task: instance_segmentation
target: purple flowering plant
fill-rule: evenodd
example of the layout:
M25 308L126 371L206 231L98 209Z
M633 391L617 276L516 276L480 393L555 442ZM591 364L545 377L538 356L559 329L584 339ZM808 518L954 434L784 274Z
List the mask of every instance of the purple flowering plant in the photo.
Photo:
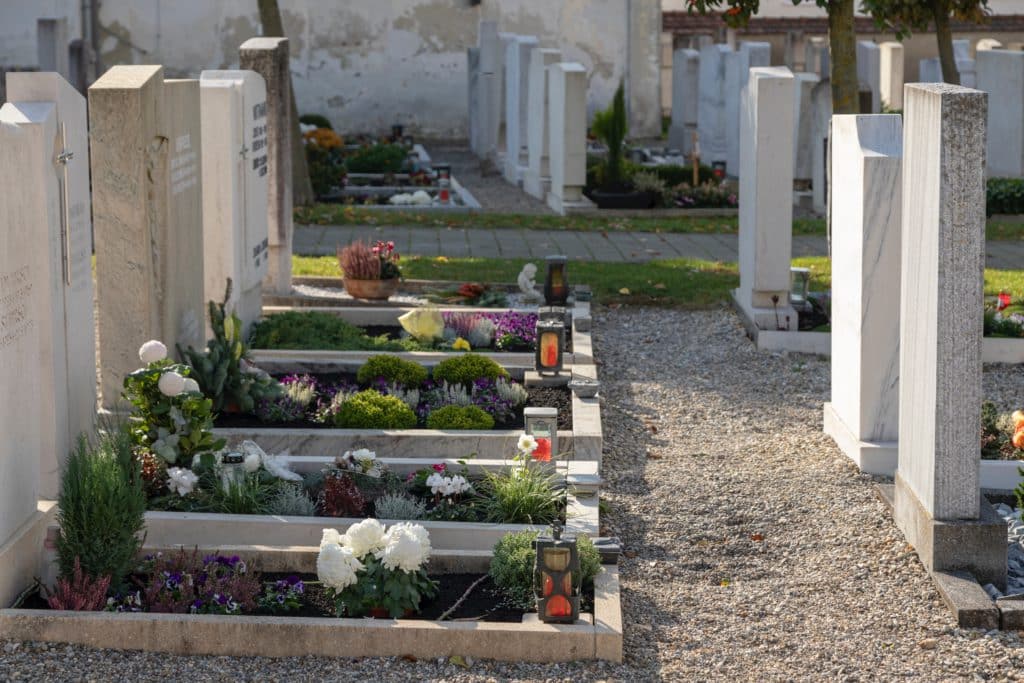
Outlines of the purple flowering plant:
M198 549L189 554L184 549L169 557L161 554L146 557L139 570L144 576L140 583L142 597L141 601L147 611L153 612L232 615L252 612L256 607L256 599L261 587L258 577L249 572L245 562L238 556L209 555L199 558Z
M259 607L272 613L293 611L301 608L301 599L305 590L304 584L298 576L292 575L272 583L268 582L264 585L264 591L258 599Z

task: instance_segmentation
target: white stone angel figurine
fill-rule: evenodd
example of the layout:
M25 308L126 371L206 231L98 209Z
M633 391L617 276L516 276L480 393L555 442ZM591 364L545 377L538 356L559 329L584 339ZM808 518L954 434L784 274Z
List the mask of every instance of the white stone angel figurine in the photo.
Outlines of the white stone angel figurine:
M543 301L543 296L536 288L536 284L535 280L537 271L537 267L531 263L526 263L517 278L517 282L525 301L532 302L538 302Z

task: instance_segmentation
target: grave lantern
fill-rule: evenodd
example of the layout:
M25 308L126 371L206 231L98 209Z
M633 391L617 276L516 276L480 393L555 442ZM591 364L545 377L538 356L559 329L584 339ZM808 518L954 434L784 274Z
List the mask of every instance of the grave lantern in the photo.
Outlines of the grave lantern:
M556 255L547 257L547 275L544 287L545 304L549 306L562 306L566 304L569 292L566 269L567 265L567 256Z
M578 589L580 567L576 537L561 538L561 526L556 523L551 527L551 535L542 535L537 537L533 544L536 550L535 569L538 614L543 623L573 623L579 618L580 597Z
M240 486L244 484L246 474L244 464L244 455L239 452L225 452L221 458L221 480L224 490L227 491L233 486Z
M450 188L450 180L451 168L449 164L436 164L435 169L436 175L439 188L438 199L442 204L449 204L451 199Z
M563 368L563 351L565 336L565 324L563 319L554 319L544 320L538 319L536 326L536 356L535 360L536 372L541 375L557 376Z
M398 143L402 141L404 128L402 124L394 124L391 128L391 143Z
M540 306L538 309L538 319L542 321L563 321L568 330L571 326L571 309L561 306Z
M525 433L534 437L537 443L537 448L532 455L535 460L547 462L558 455L557 409L552 407L526 407L524 411Z
M796 267L790 267L790 303L797 307L802 307L807 305L809 296L809 286L810 272L808 268Z

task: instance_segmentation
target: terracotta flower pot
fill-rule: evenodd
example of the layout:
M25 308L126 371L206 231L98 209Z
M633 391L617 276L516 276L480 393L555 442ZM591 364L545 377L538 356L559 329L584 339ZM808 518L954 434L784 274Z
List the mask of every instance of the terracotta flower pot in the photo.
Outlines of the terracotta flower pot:
M344 278L343 283L345 290L353 297L358 299L375 300L387 300L394 294L398 287L399 282L398 278L379 280L360 280Z

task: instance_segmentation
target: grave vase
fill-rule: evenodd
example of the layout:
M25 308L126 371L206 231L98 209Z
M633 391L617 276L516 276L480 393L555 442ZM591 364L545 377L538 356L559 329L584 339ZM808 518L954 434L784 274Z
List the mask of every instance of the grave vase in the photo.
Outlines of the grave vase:
M394 294L397 289L399 282L399 278L367 280L363 280L344 278L343 281L344 288L353 298L371 300L387 300Z

